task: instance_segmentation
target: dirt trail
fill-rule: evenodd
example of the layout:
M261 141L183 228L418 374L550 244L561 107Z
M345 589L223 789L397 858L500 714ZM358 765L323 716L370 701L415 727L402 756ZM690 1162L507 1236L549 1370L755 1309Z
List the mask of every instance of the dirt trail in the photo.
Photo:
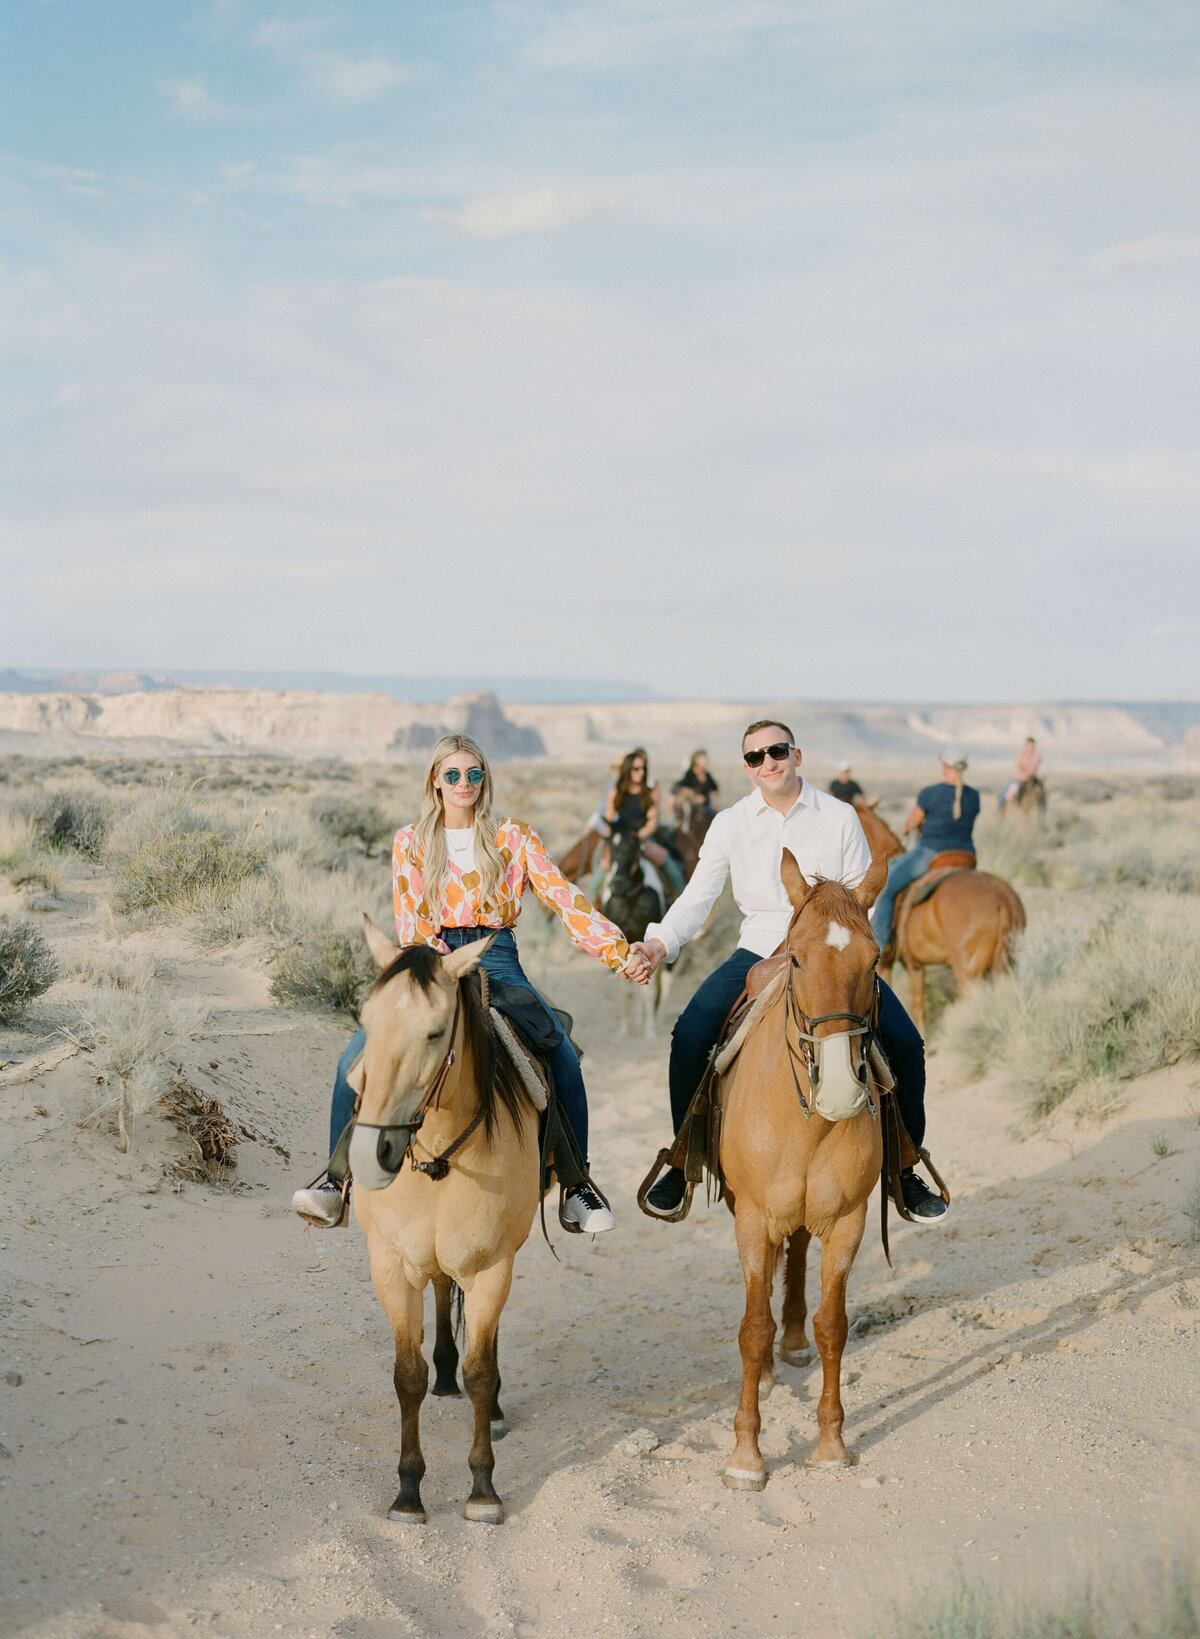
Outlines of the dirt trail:
M1009 1135L1010 1109L990 1086L963 1089L932 1059L930 1137L957 1194L948 1228L895 1231L890 1272L871 1233L851 1284L854 1329L846 1361L847 1434L859 1464L837 1476L804 1467L815 1432L816 1371L784 1368L764 1411L770 1483L762 1495L729 1494L720 1483L736 1395L740 1278L727 1211L698 1204L686 1225L662 1226L638 1215L632 1195L664 1132L666 1044L620 1039L617 983L596 966L559 950L551 989L576 1013L594 1111L593 1158L619 1214L618 1233L583 1243L554 1232L560 1262L536 1239L523 1252L502 1330L503 1399L514 1430L498 1449L497 1481L510 1515L501 1529L466 1524L468 1402L426 1402L427 1528L389 1525L398 1433L387 1329L368 1280L361 1234L303 1232L286 1201L323 1159L328 1080L343 1032L269 1007L261 974L230 959L196 960L166 936L136 938L175 959L173 991L211 1009L205 1039L188 1045L187 1070L261 1137L240 1146L236 1191L169 1182L162 1167L180 1148L170 1128L143 1121L129 1157L77 1121L89 1071L82 1053L29 1074L23 1059L0 1071L0 1129L6 1190L0 1342L0 1633L31 1636L403 1635L824 1634L849 1629L892 1597L967 1572L1022 1577L1068 1559L1152 1542L1193 1479L1200 1448L1200 1270L1177 1207L1200 1159L1200 1127L1185 1108L1195 1066L1142 1082L1119 1117L1020 1144ZM101 937L84 882L72 882L67 908L44 919L59 948ZM1157 1158L1150 1140L1162 1133L1177 1153Z

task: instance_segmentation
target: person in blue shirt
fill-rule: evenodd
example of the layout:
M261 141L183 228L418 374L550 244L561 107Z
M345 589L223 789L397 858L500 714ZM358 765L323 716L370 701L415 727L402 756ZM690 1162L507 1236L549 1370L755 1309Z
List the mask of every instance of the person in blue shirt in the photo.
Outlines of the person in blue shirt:
M889 862L889 878L874 907L872 927L881 951L885 949L891 936L895 900L899 893L926 872L936 855L948 850L961 850L974 854L973 827L980 811L979 791L963 782L968 759L960 749L949 747L942 752L942 781L921 789L904 827L904 834L919 832L915 845Z

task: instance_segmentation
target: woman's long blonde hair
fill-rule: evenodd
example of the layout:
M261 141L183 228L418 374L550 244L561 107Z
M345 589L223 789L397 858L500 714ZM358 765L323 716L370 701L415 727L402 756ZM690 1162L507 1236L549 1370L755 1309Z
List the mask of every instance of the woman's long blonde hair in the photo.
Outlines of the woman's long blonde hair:
M430 921L439 926L443 908L443 892L448 873L448 853L445 839L444 812L441 794L434 782L442 763L455 753L464 752L476 759L485 774L474 809L475 858L482 885L482 905L488 905L496 894L507 872L508 862L496 845L496 826L491 816L493 785L490 769L482 750L471 737L461 734L450 734L439 739L432 751L424 782L421 814L414 831L423 883L423 902Z

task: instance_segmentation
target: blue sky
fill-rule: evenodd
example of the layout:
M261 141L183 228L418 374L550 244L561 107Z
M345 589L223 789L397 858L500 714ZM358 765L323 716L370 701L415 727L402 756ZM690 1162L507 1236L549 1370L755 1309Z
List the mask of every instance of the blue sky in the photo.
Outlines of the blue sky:
M666 693L890 698L1196 697L1200 625L1200 302L1200 12L1195 5L877 0L617 0L548 4L130 4L120 0L7 0L0 26L0 664L628 676Z

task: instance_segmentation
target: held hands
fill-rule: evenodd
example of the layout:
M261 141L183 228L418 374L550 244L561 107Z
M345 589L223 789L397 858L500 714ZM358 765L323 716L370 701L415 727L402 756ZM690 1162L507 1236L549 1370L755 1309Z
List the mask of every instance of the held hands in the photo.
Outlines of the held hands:
M665 946L657 939L646 942L636 942L630 948L630 954L623 971L624 976L640 984L647 984L666 955Z

